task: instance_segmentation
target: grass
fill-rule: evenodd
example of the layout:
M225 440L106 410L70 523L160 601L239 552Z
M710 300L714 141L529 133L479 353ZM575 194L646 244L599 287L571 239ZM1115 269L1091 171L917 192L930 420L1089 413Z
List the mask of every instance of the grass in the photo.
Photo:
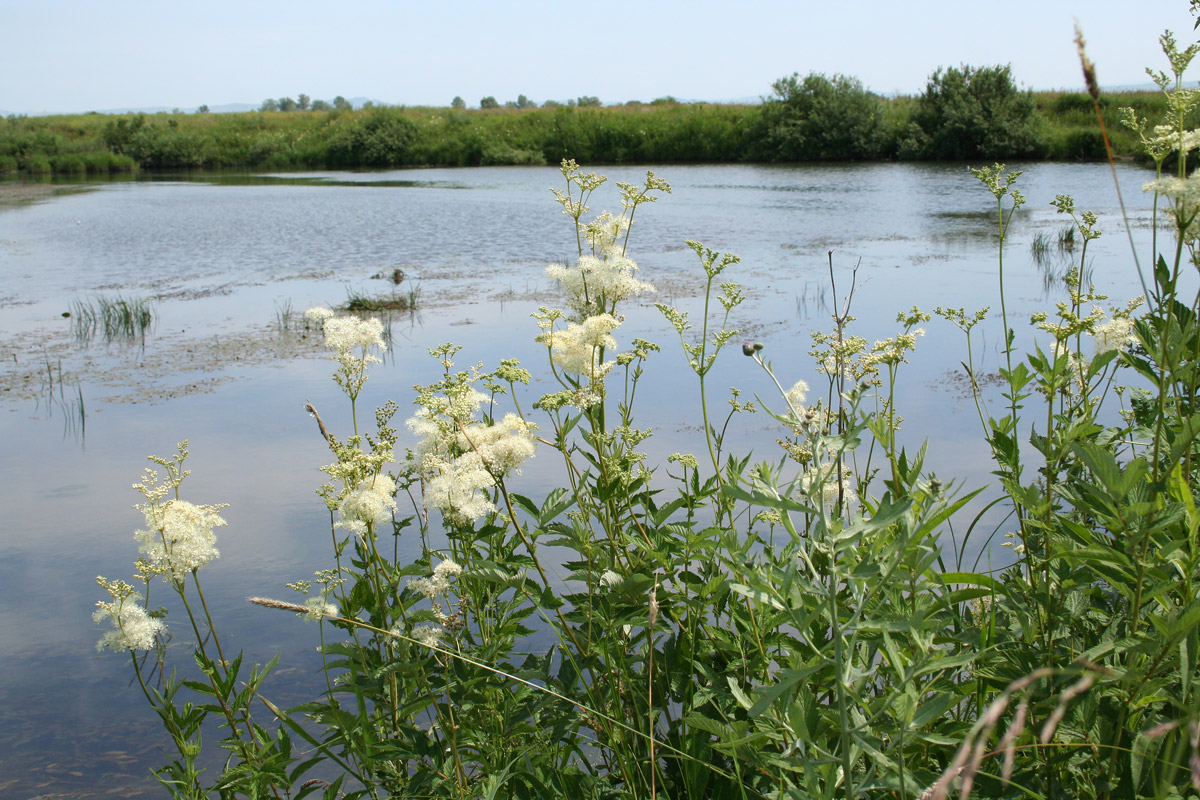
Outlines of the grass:
M107 342L123 339L144 339L154 320L153 304L150 300L142 298L124 298L119 294L111 297L101 295L88 300L76 300L72 302L70 313L72 332L75 338L85 344L100 335Z
M357 312L374 312L395 311L410 312L415 310L419 307L420 293L419 286L412 286L405 293L399 294L394 291L385 295L370 295L347 287L347 300L341 307L344 311Z
M63 371L61 359L52 362L47 354L45 360L44 400L48 415L52 416L54 408L58 407L63 412L63 439L69 437L82 442L86 432L86 406L80 382L76 378L73 389L69 388L69 382Z
M290 298L282 303L276 303L275 317L277 333L287 333L292 329L294 313L291 299Z

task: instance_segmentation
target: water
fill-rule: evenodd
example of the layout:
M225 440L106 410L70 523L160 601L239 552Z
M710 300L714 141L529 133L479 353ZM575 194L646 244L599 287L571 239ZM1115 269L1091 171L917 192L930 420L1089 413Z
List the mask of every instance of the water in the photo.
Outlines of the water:
M530 312L557 300L541 269L575 251L571 226L547 191L563 180L552 168L471 169L199 178L107 184L0 212L0 457L6 522L0 530L0 664L0 794L38 797L160 794L147 772L167 742L134 686L126 659L91 649L101 630L90 621L97 575L129 578L140 517L129 507L141 498L130 489L150 453L169 455L183 437L192 441L187 500L230 503L220 535L221 558L201 573L225 637L261 661L282 649L286 670L268 692L286 706L318 690L312 625L244 602L246 595L287 596L283 585L327 565L328 519L314 493L329 455L301 404L311 399L334 432L348 429L348 412L313 338L277 330L281 312L343 301L348 289L382 294L391 283L370 276L400 268L407 276L399 291L419 286L420 310L392 318L393 347L363 391L368 408L394 397L406 417L413 384L437 378L427 347L448 340L463 345L460 364L518 356L546 388L548 375ZM686 238L743 257L727 274L751 295L734 320L747 340L759 340L785 386L800 377L817 386L808 332L831 327L830 251L841 298L857 263L853 332L873 340L896 334L895 312L919 306L993 306L976 355L983 371L997 368L1000 349L993 198L962 166L886 164L790 167L722 166L657 168L675 192L639 210L630 252L664 300L699 315L700 270ZM1039 232L1054 237L1066 222L1048 205L1058 192L1072 193L1079 209L1096 211L1105 234L1088 248L1093 279L1115 302L1140 293L1109 170L1101 165L1028 165L1018 184L1030 202L1015 216L1006 258L1010 318L1019 331L1030 314L1066 296L1033 262L1029 244ZM941 475L974 486L988 482L989 463L958 364L965 358L961 333L935 318L901 377L898 402L909 447L930 438L930 463ZM702 451L697 400L674 333L652 306L628 306L619 342L642 336L664 346L650 364L638 421L657 430L647 447L657 463L674 451ZM158 322L142 346L77 342L63 313L73 300L118 293L154 298ZM713 373L711 407L723 408L728 385L773 403L769 380L734 346ZM730 430L737 447L772 456L777 427L767 416L736 419ZM1134 238L1147 251L1150 200L1138 191L1147 172L1121 167ZM536 496L557 480L555 460L530 461L517 491ZM612 185L595 193L593 211L620 206ZM609 169L610 180L639 181L645 169Z

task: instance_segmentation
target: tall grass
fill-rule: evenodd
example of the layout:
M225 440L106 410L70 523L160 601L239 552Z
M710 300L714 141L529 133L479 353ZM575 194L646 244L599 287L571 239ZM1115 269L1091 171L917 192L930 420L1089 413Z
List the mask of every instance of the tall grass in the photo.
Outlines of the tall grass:
M143 340L155 320L152 301L142 298L125 298L118 294L113 297L102 295L86 300L74 300L71 305L71 324L73 336L79 341L85 343L101 335L106 342L125 339Z

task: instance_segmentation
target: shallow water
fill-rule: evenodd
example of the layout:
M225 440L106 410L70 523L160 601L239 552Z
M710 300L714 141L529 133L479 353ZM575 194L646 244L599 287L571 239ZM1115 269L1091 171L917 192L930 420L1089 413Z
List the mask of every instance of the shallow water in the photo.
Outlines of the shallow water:
M283 585L327 565L328 519L315 494L328 453L300 404L310 398L335 432L348 428L348 412L312 336L278 330L278 314L343 301L348 290L384 293L391 283L370 276L400 268L407 276L399 291L419 286L420 311L392 319L392 348L363 391L366 407L394 397L407 417L412 385L437 378L427 347L448 340L462 345L461 364L517 356L548 386L531 311L556 299L541 269L573 253L574 233L547 190L562 180L553 168L480 168L265 176L217 176L107 184L0 211L0 490L7 512L0 538L0 664L0 795L37 797L160 794L147 774L167 742L133 686L125 659L91 649L101 630L90 621L96 575L127 577L136 552L133 484L151 453L169 455L179 439L190 438L192 455L184 496L196 502L229 503L220 537L221 558L201 573L220 625L257 660L283 650L285 667L270 692L286 704L315 691L314 627L244 602L247 595L285 596ZM742 256L726 277L744 284L750 297L735 319L747 340L760 340L785 386L800 377L817 386L808 333L830 327L829 251L842 298L857 263L853 332L872 340L895 335L895 312L913 307L998 305L993 197L962 166L874 164L794 167L720 166L656 168L675 192L638 211L630 252L664 300L699 314L700 270L686 238ZM1066 296L1033 262L1029 245L1038 232L1055 236L1066 222L1048 205L1059 192L1074 194L1078 208L1097 212L1105 235L1088 249L1093 280L1116 301L1141 293L1107 166L1029 164L1018 184L1029 201L1014 220L1005 259L1010 318L1020 331L1030 314ZM930 439L929 463L942 476L977 486L989 482L987 455L957 365L965 357L961 333L935 318L901 377L898 402L909 447ZM619 342L640 336L662 344L640 392L640 424L657 430L646 446L655 463L674 451L700 451L698 404L674 334L650 304L628 307ZM142 345L81 343L71 333L70 301L115 294L155 298L157 321ZM769 381L735 346L719 364L710 385L771 399ZM1145 253L1150 233L1144 170L1121 167L1134 238ZM773 456L776 425L762 414L734 422L735 446ZM517 491L536 496L557 478L552 458L530 461ZM982 337L982 370L995 370L1000 342L997 312ZM595 193L592 210L620 207L612 185ZM609 169L610 180L639 181L645 169Z

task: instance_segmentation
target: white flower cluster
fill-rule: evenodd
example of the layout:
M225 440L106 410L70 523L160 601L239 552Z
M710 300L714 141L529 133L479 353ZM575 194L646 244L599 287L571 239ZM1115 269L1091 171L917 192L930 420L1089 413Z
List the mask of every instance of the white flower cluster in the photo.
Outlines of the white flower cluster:
M840 473L835 462L812 466L801 478L801 486L806 493L819 486L821 503L827 507L837 505L840 496L845 510L857 503L857 494L850 484L854 476L848 468L842 466Z
M798 380L785 394L785 398L789 405L792 414L798 417L803 416L805 409L805 403L809 389L809 385L803 380Z
M495 510L495 505L485 492L495 486L495 479L485 467L480 453L470 451L450 460L434 455L427 457L422 464L422 473L427 475L424 493L424 502L427 508L437 508L448 514L467 520L479 519Z
M445 559L435 567L430 577L426 578L416 578L409 581L407 586L412 590L426 595L429 599L434 600L440 595L447 594L451 587L451 579L457 577L462 574L463 570L461 566L451 559Z
M97 643L97 650L154 650L157 636L166 630L161 620L149 616L141 603L143 596L123 581L108 582L101 576L97 581L109 592L112 602L99 601L92 619L98 623L108 618L115 628L105 633Z
M472 419L476 409L488 397L471 389L448 403L456 408L444 408L444 417L427 407L408 420L407 427L420 438L412 453L416 466L425 481L424 502L427 508L435 508L464 520L477 520L496 509L487 493L505 476L518 473L522 463L536 454L536 426L511 413L492 426Z
M1167 212L1175 225L1179 236L1185 243L1195 243L1200 237L1200 175L1194 174L1187 178L1165 177L1144 184L1144 190L1148 192L1153 191L1171 199L1171 204Z
M319 621L324 618L337 617L340 612L336 604L331 603L323 593L306 599L305 605L308 610L305 616L305 621Z
M587 255L581 256L573 267L559 264L548 265L545 275L560 284L570 297L572 307L583 313L600 309L611 309L626 298L655 291L654 285L634 277L638 269L634 261L610 249L601 257Z
M386 352L386 345L382 337L383 330L382 323L378 318L362 319L352 316L333 316L325 319L323 327L326 347L340 352L349 351L356 347L368 348L374 346ZM379 360L373 357L374 362Z
M426 624L419 626L412 631L412 638L421 644L427 647L434 648L441 646L444 629L439 626Z
M611 334L622 322L609 313L587 317L582 323L572 323L564 330L548 330L537 337L537 341L549 345L552 362L565 373L579 376L595 383L602 381L615 364L615 361L600 361L600 351L616 349L617 343Z
M1097 355L1113 350L1121 349L1135 342L1136 338L1133 334L1133 323L1131 319L1118 317L1106 322L1095 324L1092 333L1095 344L1095 351Z
M356 398L366 380L366 366L371 363L378 363L382 360L368 351L374 346L382 352L387 350L383 337L383 327L379 318L361 319L355 316L338 316L330 309L320 306L309 308L305 314L307 319L322 323L325 344L332 352L331 358L338 362L339 366L334 375L334 379L352 399Z
M170 500L164 503L138 506L145 513L146 528L135 532L135 536L152 572L163 575L164 580L182 581L192 572L219 556L213 528L227 524L215 511L226 506L195 505L181 500Z
M361 538L366 536L369 528L375 531L391 522L393 513L397 509L394 497L396 489L395 483L389 476L381 473L365 480L356 488L344 496L338 506L338 521L335 527L347 529Z

